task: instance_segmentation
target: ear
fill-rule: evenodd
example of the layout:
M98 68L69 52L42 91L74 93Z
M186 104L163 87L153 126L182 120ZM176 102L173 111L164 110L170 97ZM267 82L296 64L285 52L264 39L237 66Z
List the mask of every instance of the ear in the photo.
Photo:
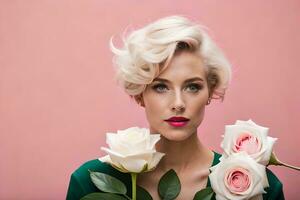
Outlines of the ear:
M143 107L145 107L144 100L143 99L143 95L141 92L141 94L134 96L136 102Z

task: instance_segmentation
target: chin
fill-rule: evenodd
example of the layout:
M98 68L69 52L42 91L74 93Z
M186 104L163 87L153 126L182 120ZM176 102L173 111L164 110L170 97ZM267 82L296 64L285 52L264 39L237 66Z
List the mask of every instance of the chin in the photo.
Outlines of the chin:
M192 132L187 130L168 130L165 132L161 132L161 136L162 136L171 141L176 141L178 142L183 141L189 138L192 134Z

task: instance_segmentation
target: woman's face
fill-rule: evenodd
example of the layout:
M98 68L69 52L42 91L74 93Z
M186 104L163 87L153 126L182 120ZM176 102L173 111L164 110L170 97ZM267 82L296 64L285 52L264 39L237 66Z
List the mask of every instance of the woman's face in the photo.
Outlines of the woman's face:
M209 96L209 92L206 77L205 67L200 56L190 52L182 52L177 55L175 55L169 65L152 83L147 86L142 95L143 99L143 105L145 108L146 114L150 127L151 133L159 133L164 137L170 140L177 141L181 141L186 139L196 132L197 134L197 128L201 123L203 119L205 111L205 107ZM175 116L185 117L189 119L183 126L165 121L166 120Z

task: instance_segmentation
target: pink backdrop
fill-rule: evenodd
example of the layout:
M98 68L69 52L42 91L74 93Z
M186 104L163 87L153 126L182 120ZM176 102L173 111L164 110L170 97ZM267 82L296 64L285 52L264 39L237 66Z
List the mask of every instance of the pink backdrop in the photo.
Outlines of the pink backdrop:
M229 0L225 1L197 0L185 2L163 1L159 0L143 1L81 0L83 1L51 0L6 1L2 0L0 4L0 153L1 160L0 169L0 199L64 199L71 172L87 160L96 158L103 155L99 147L105 145L105 133L133 126L148 127L143 109L139 107L118 87L113 79L112 56L108 47L108 42L111 35L120 34L126 26L138 27L161 17L174 14L183 14L208 26L211 30L210 34L225 52L233 65L233 78L231 86L223 103L213 102L206 111L206 117L199 131L200 138L210 147L221 152L220 145L225 124L234 124L236 119L246 120L250 118L259 124L269 127L271 136L280 138L274 148L280 158L290 164L300 165L299 141L300 135L299 121L300 117L300 77L300 36L300 2L296 0L239 1ZM282 167L270 167L283 182L286 199L293 200L299 195L300 173Z

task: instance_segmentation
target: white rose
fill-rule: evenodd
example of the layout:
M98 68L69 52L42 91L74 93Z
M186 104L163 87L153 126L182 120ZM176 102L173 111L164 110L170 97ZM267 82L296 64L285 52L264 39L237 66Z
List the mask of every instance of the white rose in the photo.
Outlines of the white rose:
M109 155L99 158L100 161L105 162L110 164L114 167L123 172L131 172L138 173L153 170L159 162L161 158L166 154L155 151L155 145L160 139L160 134L150 134L149 129L136 127L132 127L127 129L117 131L117 133L106 133L106 143L108 144L109 148L102 147L101 149Z
M258 162L266 166L269 162L274 144L277 138L273 138L268 136L269 128L260 126L256 124L250 119L248 121L244 121L238 120L236 121L235 125L225 125L225 131L221 145L222 149L223 147L225 157L237 152L243 151L247 152L250 156Z
M245 152L241 152L237 153L234 153L227 158L223 157L220 158L220 163L210 168L211 172L209 176L212 188L216 194L216 200L235 200L262 199L262 193L266 193L263 188L270 186L269 185L266 173L266 167L258 163L253 159Z

